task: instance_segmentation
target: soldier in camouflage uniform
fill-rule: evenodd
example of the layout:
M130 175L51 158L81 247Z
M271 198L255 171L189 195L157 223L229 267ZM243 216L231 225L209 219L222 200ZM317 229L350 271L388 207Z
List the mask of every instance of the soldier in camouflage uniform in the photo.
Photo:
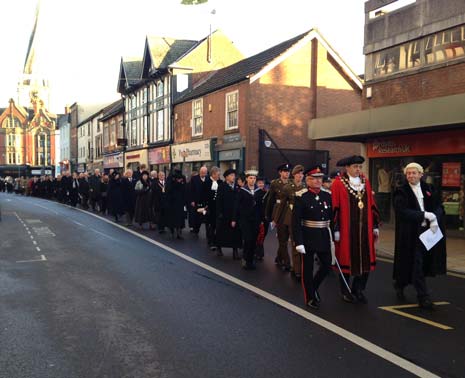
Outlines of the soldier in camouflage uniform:
M290 260L287 247L290 234L289 226L284 223L284 212L280 204L287 198L284 192L284 187L288 184L291 167L290 164L283 164L278 167L279 176L280 177L272 181L269 191L266 207L266 217L271 223L271 227L276 227L279 245L275 262L284 271L290 271Z
M301 192L305 187L303 181L304 173L304 167L301 165L296 165L292 170L292 174L293 178L283 187L283 198L279 206L278 213L283 215L283 224L287 226L289 231L292 243L292 264L291 273L300 283L301 273L301 254L296 251L292 235L293 211L296 193Z

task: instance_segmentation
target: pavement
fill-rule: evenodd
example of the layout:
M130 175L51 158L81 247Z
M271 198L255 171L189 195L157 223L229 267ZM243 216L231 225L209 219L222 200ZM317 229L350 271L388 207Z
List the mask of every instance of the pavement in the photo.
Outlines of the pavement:
M465 274L465 238L453 237L448 236L446 240L447 246L447 268L449 272ZM394 226L386 225L380 229L380 238L376 247L377 249L377 255L390 259L393 259L394 254L395 234Z

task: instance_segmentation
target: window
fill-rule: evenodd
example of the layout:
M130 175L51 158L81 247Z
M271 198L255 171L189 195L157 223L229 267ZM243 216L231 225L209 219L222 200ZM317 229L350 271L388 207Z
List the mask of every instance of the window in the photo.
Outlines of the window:
M202 135L203 131L203 99L193 100L192 107L193 107L192 112L193 116L192 133L193 136L200 135Z
M237 91L226 94L226 125L225 129L228 130L234 129L238 128L238 91Z
M7 138L8 144L8 146L13 147L15 146L16 139L16 135L14 134L8 134Z

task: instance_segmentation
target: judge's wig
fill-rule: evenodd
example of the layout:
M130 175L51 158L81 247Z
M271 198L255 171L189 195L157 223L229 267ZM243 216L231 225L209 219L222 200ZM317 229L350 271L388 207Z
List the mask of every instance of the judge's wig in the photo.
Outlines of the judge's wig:
M407 170L412 168L417 169L419 173L423 174L424 173L424 169L423 168L420 164L414 162L410 163L404 168L404 173L406 176Z

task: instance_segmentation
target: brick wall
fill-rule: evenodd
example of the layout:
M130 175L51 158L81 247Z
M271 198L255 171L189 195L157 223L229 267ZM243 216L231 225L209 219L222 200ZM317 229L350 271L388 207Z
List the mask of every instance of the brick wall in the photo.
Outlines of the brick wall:
M465 92L465 62L453 65L447 66L440 68L395 78L381 82L371 84L367 82L366 87L372 87L372 99L366 99L365 92L363 96L363 109L373 108L409 102L424 100L438 97L463 93Z

